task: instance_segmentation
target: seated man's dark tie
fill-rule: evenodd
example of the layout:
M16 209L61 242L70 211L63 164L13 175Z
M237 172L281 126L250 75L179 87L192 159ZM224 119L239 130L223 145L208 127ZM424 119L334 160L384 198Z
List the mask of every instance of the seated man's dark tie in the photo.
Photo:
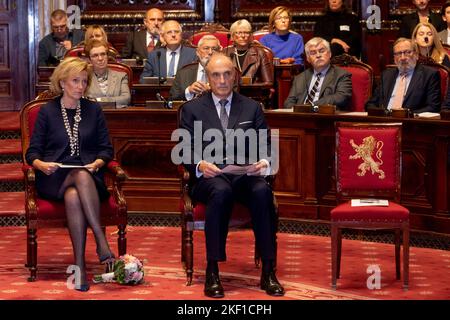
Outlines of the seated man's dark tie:
M155 46L154 41L154 39L151 35L147 48L148 53L149 53L154 50Z
M220 115L220 119L224 132L227 128L228 124L228 115L226 111L225 107L228 102L229 101L225 99L221 99L219 102L220 106L221 104Z
M315 82L312 88L309 92L306 99L306 103L312 105L313 105L313 101L319 86L321 75L321 73L317 73Z

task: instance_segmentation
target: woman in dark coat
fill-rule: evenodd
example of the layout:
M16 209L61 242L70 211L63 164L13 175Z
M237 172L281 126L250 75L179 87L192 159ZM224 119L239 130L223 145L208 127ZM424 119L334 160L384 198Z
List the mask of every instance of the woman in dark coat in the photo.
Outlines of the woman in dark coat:
M104 165L113 158L113 150L109 137L103 113L98 104L82 98L90 80L91 73L86 62L78 58L65 58L55 70L51 78L51 90L61 95L48 103L40 109L26 155L26 161L36 169L36 185L38 194L43 198L58 201L64 201L68 226L74 253L75 263L80 269L80 280L74 288L80 291L88 291L89 287L86 274L85 257L85 251L87 227L90 226L94 234L97 246L97 253L101 263L110 264L114 261L114 256L110 249L100 224L100 200L107 199L109 195L103 180ZM76 167L67 168L68 165Z
M330 42L331 46L332 55L335 56L345 53L355 56L359 59L361 54L361 45L362 29L357 16L353 14L346 7L342 0L326 0L325 9L325 14L318 19L314 28L314 36L323 38Z

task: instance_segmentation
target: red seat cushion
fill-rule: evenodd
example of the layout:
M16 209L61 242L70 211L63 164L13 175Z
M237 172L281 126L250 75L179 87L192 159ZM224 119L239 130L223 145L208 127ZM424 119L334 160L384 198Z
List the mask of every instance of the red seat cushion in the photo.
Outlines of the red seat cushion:
M371 78L371 74L362 68L357 67L353 66L338 66L352 74L352 111L365 111L365 102L369 99L371 92L371 84L372 86Z
M397 222L406 221L409 219L409 210L406 208L396 203L389 201L389 206L373 206L351 207L351 201L338 205L338 206L331 210L331 221L346 221L351 220L374 221L386 222L399 221Z
M51 201L39 198L37 199L38 215L38 219L42 220L65 219L65 209L64 202ZM101 203L101 216L112 217L117 215L118 207L112 195L109 198Z

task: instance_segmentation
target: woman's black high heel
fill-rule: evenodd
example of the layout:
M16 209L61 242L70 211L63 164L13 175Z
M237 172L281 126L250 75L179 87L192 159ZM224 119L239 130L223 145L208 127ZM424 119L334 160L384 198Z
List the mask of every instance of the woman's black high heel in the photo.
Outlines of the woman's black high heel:
M75 286L75 290L82 292L86 292L90 289L90 285L88 284L83 284L79 286L80 287Z

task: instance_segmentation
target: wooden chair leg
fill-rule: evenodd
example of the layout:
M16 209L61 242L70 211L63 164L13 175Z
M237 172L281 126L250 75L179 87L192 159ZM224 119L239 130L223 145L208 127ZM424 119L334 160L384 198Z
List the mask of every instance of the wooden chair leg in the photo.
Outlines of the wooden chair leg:
M125 255L126 253L127 244L126 233L126 225L119 225L118 228L118 248L119 256Z
M184 227L182 227L181 238L181 260L183 268L186 269L186 246L185 242L186 234L186 228Z
M193 252L193 230L192 232L191 230L186 232L186 237L185 241L186 249L185 247L186 253L185 251L186 257L186 275L187 279L186 286L190 286L192 284L193 272L193 265L194 261Z
M338 249L338 228L332 224L331 227L331 246L332 274L332 289L335 290L337 289L337 269Z
M404 290L408 290L409 286L409 226L406 226L403 231L403 288Z
M341 278L340 277L341 258L342 244L342 230L339 228L338 227L337 234L337 279Z
M400 280L401 276L400 267L400 242L401 230L397 229L395 231L395 237L394 241L395 247L395 255L396 273L396 279L399 280Z
M37 270L37 238L36 229L27 229L27 267L29 268L30 272L30 276L28 279L29 282L33 282L36 280Z

